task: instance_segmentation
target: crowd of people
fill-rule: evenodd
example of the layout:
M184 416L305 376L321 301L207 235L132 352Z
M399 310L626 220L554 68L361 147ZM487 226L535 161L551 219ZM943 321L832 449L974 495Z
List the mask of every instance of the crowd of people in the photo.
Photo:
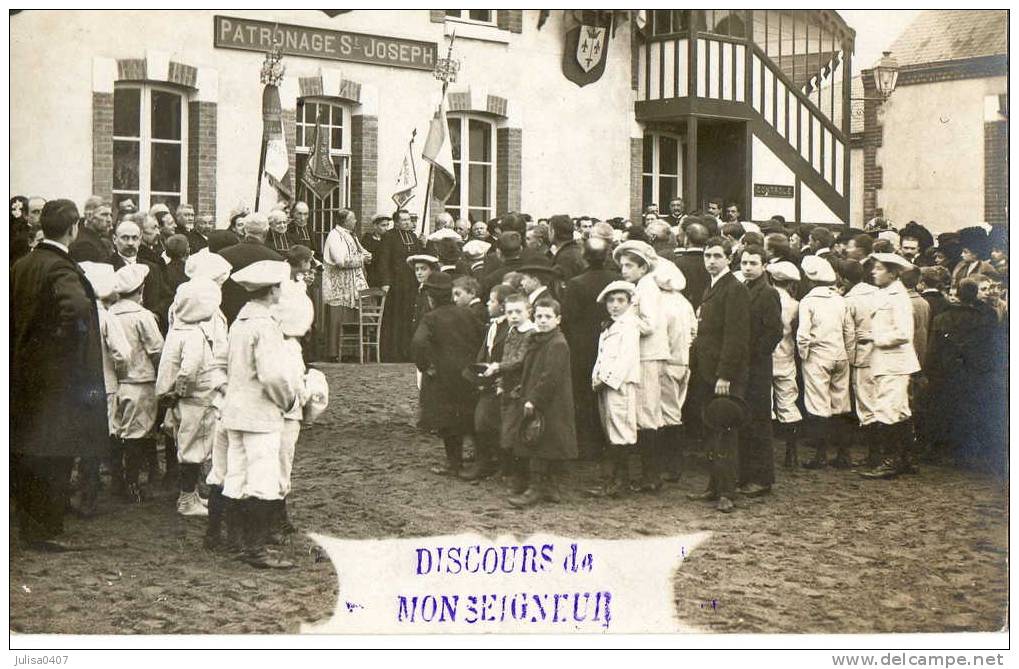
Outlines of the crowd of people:
M877 217L860 230L787 223L779 215L761 224L741 221L738 204L711 200L705 212L686 213L678 198L663 217L652 206L640 222L559 215L544 220L513 212L482 224L439 215L435 232L416 236L407 211L376 218L361 244L374 249L369 282L388 292L383 328L383 361L414 361L419 372L421 427L442 436L446 458L436 472L471 480L501 473L515 507L559 500L565 461L579 457L603 462L604 481L587 492L614 497L632 491L654 492L680 476L690 453L704 453L712 473L707 490L695 496L729 512L737 495L767 495L775 480L772 445L775 429L785 443L785 466L850 468L866 478L885 479L916 472L917 462L969 464L1000 471L1004 464L1006 397L1007 241L1001 230L975 226L937 236L915 221L899 229ZM464 465L464 439L472 439L474 462ZM630 455L640 460L640 476L631 482ZM865 446L866 458L853 463L852 446Z
M178 513L208 518L206 542L261 568L290 566L269 548L291 530L285 504L299 429L321 411L329 393L324 378L304 361L341 359L340 333L369 287L386 294L380 337L382 362L412 362L418 370L421 428L442 438L446 458L433 472L462 479L502 478L514 508L560 501L569 460L599 460L603 478L584 492L599 498L653 492L682 476L701 452L711 473L706 491L691 496L730 512L740 496L766 496L775 482L774 436L784 439L786 467L852 469L865 478L882 479L915 473L918 462L1005 466L1008 242L1001 230L975 226L936 236L914 221L899 229L878 218L858 230L786 222L778 216L760 224L740 220L739 205L712 199L704 211L687 212L678 198L664 216L652 205L640 221L559 215L540 220L516 212L478 223L439 213L430 234L422 235L408 210L374 217L360 236L357 218L349 209L330 214L328 230L312 231L306 203L257 214L238 206L222 228L187 204L139 212L128 199L116 205L94 195L83 204L19 197L11 198L12 491L24 545L42 550L65 550L62 519L73 491L78 514L92 515L105 470L112 493L129 503L144 500L160 479L157 444L162 444L166 482L179 486ZM308 346L314 321L326 346L323 352ZM853 463L852 446L863 445L867 457Z
M69 199L11 201L11 486L20 538L29 549L53 552L79 549L62 538L64 516L72 497L71 480L76 472L75 510L84 517L94 515L105 468L111 494L129 504L147 500L158 483L178 485L177 513L207 519L205 544L260 568L293 566L269 548L293 532L286 505L296 445L302 424L312 422L328 403L328 385L320 371L306 368L302 342L313 324L314 306L308 292L314 254L297 228L285 240L286 260L265 242L280 214L236 213L228 230L214 230L210 217L195 217L193 208L183 204L174 214L159 204L143 215L131 210L130 202L121 203L115 226L110 203L94 196L85 202L83 217ZM162 443L166 472L160 482L157 441Z

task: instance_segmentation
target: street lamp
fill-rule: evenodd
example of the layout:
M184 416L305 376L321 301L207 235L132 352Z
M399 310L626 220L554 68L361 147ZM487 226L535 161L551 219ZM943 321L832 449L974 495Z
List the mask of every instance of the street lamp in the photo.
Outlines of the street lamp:
M899 71L899 65L896 59L892 56L890 51L884 51L882 57L872 69L876 89L881 97L851 97L850 100L855 100L883 102L888 99L895 87L897 82Z

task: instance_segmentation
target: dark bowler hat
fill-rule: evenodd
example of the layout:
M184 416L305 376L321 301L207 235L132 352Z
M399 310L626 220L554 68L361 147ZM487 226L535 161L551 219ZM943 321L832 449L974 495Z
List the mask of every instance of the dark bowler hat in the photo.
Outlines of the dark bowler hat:
M744 424L749 414L749 410L744 400L736 395L725 395L715 397L705 405L702 411L702 420L710 428L716 430L727 430L739 428Z
M547 264L541 263L537 257L531 259L530 263L519 267L514 270L520 273L532 275L540 275L548 277L561 278L562 274L558 268L551 265L551 263Z
M422 288L427 291L436 292L444 292L448 293L452 290L453 279L451 275L443 272L432 272L423 283Z

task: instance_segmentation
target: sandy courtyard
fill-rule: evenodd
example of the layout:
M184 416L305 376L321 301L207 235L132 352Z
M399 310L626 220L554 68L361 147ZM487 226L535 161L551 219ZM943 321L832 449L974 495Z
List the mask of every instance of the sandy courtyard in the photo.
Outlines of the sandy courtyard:
M475 484L443 480L428 472L443 451L439 440L415 429L416 395L413 370L409 365L324 365L332 390L332 404L317 426L303 433L297 449L291 507L292 521L302 529L343 538L406 537L474 531L493 537L510 531L522 538L535 530L575 537L621 538L709 531L714 534L679 568L674 580L676 615L688 625L716 632L911 632L994 631L1004 626L1007 595L1007 485L984 475L934 467L897 481L867 481L845 471L778 471L778 483L771 497L738 501L738 511L723 516L706 504L686 501L685 493L702 490L707 477L697 469L656 496L633 496L617 501L588 499L581 491L594 480L596 469L586 462L575 465L562 504L516 512L505 503L505 495L494 479ZM11 537L10 622L12 631L31 633L295 633L301 623L328 618L336 601L338 585L332 566L303 535L284 550L300 567L290 571L258 571L202 549L203 519L181 518L174 511L175 493L167 492L135 508L102 496L99 517L85 521L68 517L67 537L90 548L84 552L52 555L24 552Z

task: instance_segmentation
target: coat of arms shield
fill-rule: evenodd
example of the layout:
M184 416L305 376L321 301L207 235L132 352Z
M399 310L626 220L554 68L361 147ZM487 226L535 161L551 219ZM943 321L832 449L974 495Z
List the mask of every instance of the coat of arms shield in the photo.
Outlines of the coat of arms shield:
M580 31L576 53L576 59L581 69L586 73L590 72L601 60L607 35L607 28L582 24Z
M565 47L563 57L563 74L580 87L597 81L603 74L606 62L611 23L611 12L566 10L565 31Z

